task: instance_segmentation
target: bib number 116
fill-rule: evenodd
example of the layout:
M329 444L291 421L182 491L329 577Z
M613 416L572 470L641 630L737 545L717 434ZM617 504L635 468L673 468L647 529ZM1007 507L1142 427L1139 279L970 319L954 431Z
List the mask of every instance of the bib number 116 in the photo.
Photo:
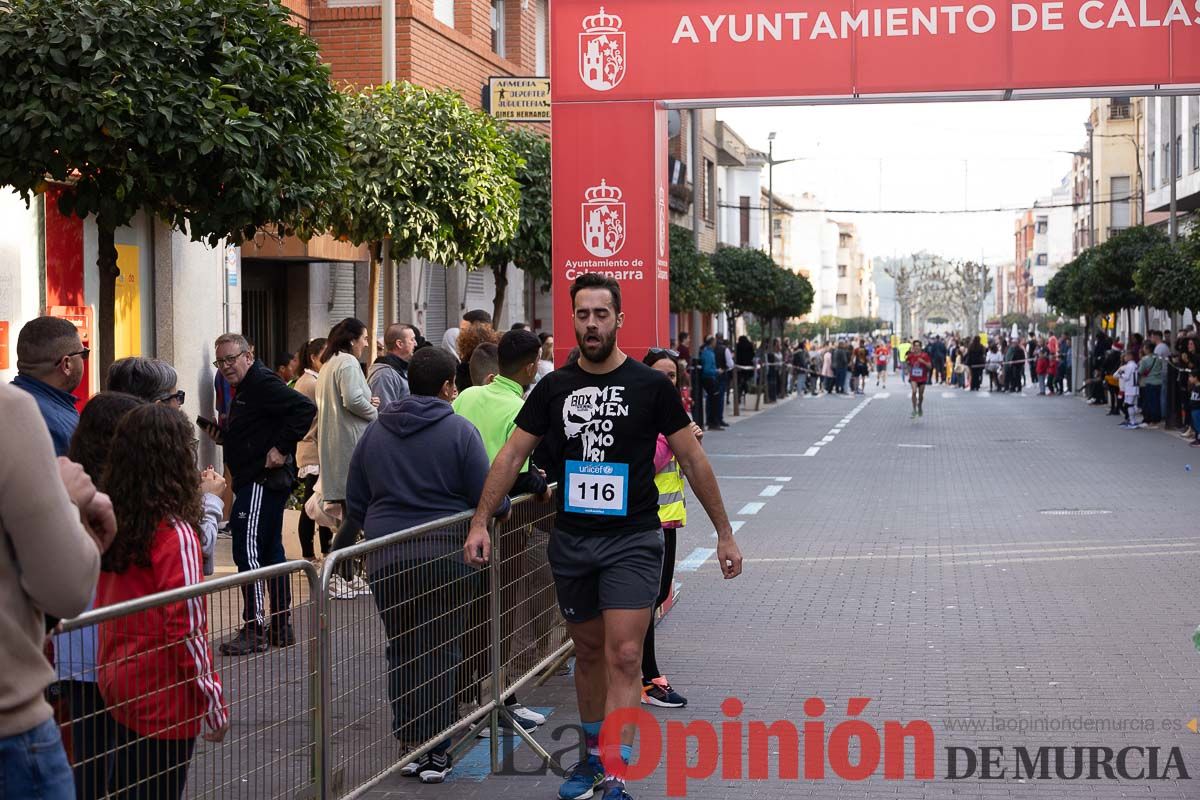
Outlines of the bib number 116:
M628 465L608 463L568 461L566 467L567 492L564 497L564 510L574 513L611 516L626 516L628 512L627 497Z

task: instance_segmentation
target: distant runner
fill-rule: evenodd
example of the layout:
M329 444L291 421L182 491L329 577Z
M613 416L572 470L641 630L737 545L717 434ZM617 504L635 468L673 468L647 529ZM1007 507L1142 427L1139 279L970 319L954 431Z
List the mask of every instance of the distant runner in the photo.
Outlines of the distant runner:
M932 361L930 355L923 350L920 339L914 339L906 359L912 392L912 418L923 416L923 402L925 390L925 386L929 379L932 368Z
M876 387L881 386L886 389L886 383L888 367L888 363L891 357L891 349L886 343L880 342L875 348L874 357L876 368Z

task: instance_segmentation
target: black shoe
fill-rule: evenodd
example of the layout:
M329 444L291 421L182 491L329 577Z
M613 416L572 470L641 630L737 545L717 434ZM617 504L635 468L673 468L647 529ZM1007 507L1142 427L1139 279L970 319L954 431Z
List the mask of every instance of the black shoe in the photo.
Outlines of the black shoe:
M288 647L296 644L296 639L293 627L290 622L279 624L272 624L269 629L268 634L268 639L271 646L278 647Z
M220 654L226 656L242 656L266 651L269 647L269 642L266 633L257 625L248 623L232 638L221 644L219 648Z

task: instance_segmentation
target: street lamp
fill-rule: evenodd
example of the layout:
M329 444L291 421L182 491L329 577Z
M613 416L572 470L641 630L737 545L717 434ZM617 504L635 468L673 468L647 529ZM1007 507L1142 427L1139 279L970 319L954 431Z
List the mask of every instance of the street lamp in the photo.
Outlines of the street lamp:
M1095 228L1095 178L1094 155L1094 127L1090 118L1085 123L1085 130L1088 136L1089 210L1089 247L1095 247L1097 238Z

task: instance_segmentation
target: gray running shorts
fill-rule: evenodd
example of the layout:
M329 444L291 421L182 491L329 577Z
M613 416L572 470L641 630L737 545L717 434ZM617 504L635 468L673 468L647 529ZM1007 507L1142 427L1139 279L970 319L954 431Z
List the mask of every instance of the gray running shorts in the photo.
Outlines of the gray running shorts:
M553 575L561 613L568 622L580 623L592 620L608 609L651 609L655 604L660 587L664 550L664 537L661 529L632 534L609 536L578 536L555 529L551 535L547 554Z

